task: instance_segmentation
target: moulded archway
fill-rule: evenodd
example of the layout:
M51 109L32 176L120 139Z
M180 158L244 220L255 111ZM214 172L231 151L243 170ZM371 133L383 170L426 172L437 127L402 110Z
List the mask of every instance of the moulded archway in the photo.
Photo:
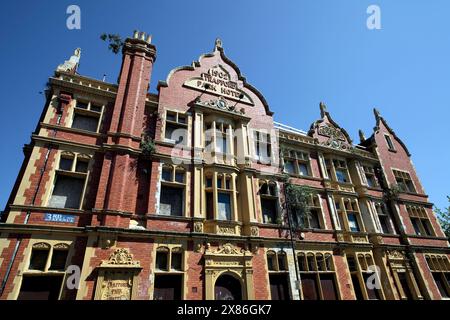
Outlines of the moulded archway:
M240 279L238 279L232 274L227 272L220 275L216 280L214 288L215 300L234 300L239 301L243 299L242 290L242 285Z

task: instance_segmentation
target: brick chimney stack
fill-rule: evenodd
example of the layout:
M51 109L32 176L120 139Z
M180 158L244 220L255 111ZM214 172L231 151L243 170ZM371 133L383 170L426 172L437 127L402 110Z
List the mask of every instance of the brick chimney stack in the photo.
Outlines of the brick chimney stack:
M125 40L122 51L123 55L117 94L112 114L111 124L109 129L107 142L104 146L108 151L104 154L103 167L95 206L102 218L102 225L113 227L128 227L131 215L134 211L136 204L136 192L133 192L136 187L137 165L140 149L140 142L144 127L144 115L146 99L153 65L156 57L156 48L151 42L151 37L143 32L135 31L133 37Z

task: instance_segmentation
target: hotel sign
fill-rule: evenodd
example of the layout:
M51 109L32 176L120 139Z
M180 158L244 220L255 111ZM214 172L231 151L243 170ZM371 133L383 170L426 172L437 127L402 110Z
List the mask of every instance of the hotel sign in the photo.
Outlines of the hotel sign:
M254 105L254 104L250 96L240 89L239 83L232 81L229 73L220 65L217 65L207 70L209 71L202 73L200 77L195 77L187 80L184 84L185 87L193 88L196 89L221 96L234 100L239 100L239 101L247 104ZM208 86L205 87L206 83Z

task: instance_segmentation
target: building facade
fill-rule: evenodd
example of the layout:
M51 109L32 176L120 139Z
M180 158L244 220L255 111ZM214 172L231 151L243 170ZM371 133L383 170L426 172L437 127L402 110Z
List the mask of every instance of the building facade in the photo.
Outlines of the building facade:
M143 32L136 33L124 42L118 85L82 76L76 72L81 53L78 48L71 58L59 66L49 81L46 103L30 143L24 146L24 161L0 221L0 299L140 299L268 299L343 300L366 299L446 299L450 297L450 246L436 218L404 144L376 109L374 131L367 139L361 131L359 144L353 143L348 133L335 122L324 104L320 103L320 118L305 132L274 122L273 114L262 94L247 82L236 65L225 56L221 41L217 39L212 53L205 54L190 65L173 69L164 81L159 81L157 94L147 92L157 49ZM286 200L288 186L304 193L305 212L293 210Z

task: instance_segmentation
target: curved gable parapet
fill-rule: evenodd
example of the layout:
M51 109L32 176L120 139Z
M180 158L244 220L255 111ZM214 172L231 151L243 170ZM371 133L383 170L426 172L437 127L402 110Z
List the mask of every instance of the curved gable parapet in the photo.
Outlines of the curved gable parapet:
M161 88L169 87L177 73L185 71L192 72L191 76L186 75L186 78L181 85L179 77L176 85L180 85L185 88L196 90L200 93L207 93L222 96L226 99L241 103L248 106L263 105L266 115L271 116L273 115L264 96L253 86L248 83L235 63L225 56L223 48L216 40L216 45L213 52L200 55L199 60L193 62L188 66L183 66L172 69L169 73L165 81L159 81L157 88L159 92ZM211 59L215 60L214 65L205 59ZM254 103L257 99L261 103Z
M325 105L322 101L320 104L321 118L312 123L308 132L309 136L318 138L320 142L320 140L326 140L333 139L341 141L351 146L353 142L346 130L338 125L332 118L330 114L327 110Z
M376 120L376 124L373 130L374 130L374 134L378 133L380 129L380 123L382 122L388 131L397 141L402 147L405 151L409 158L411 155L408 149L401 139L397 136L393 129L389 126L387 122L381 115L379 111L375 108L373 109Z

